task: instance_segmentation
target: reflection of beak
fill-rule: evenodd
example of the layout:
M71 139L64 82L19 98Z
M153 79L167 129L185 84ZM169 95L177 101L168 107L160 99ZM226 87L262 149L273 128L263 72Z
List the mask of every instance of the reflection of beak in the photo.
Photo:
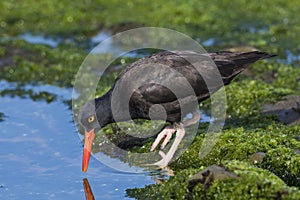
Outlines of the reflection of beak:
M85 131L84 144L83 156L82 165L82 171L85 172L87 171L88 165L90 158L91 151L92 149L93 141L95 136L94 129L93 129L89 132Z
M84 188L86 199L87 200L95 200L95 199L90 186L87 178L84 178L83 181Z

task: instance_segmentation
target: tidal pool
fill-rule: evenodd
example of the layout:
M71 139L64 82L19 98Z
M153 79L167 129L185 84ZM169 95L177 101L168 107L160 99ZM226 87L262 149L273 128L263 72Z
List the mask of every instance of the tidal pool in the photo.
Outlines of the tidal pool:
M147 173L133 174L120 173L102 164L93 158L91 159L89 169L87 173L82 173L81 168L82 144L78 136L77 131L72 120L72 112L63 101L71 99L72 88L61 88L49 85L41 86L25 85L24 90L32 90L35 94L42 91L57 95L57 99L49 103L43 100L34 101L28 97L24 97L4 95L0 96L0 109L4 116L4 121L0 122L0 172L0 199L20 199L24 200L29 199L85 199L82 178L87 178L92 188L95 199L126 199L125 188L141 187L147 184L155 183ZM13 89L16 85L2 80L0 83L0 91L7 89Z

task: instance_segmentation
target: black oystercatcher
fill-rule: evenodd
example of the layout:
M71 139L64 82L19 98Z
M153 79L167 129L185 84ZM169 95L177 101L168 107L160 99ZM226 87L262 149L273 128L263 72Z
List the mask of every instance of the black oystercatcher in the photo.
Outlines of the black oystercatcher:
M95 133L108 124L121 121L126 121L132 119L160 119L168 122L172 125L166 127L159 133L150 150L153 151L162 139L165 139L161 146L161 150L166 146L174 133L176 133L174 141L168 153L164 155L162 160L154 164L163 167L168 165L185 133L184 127L197 123L201 117L198 111L198 106L192 105L192 101L200 102L208 98L210 94L215 92L223 86L229 84L233 78L243 71L247 67L256 61L275 56L267 53L256 51L239 53L225 52L208 53L204 54L191 51L165 51L140 59L129 65L120 73L111 89L104 95L88 102L84 105L79 114L79 122L84 127L85 131L82 171L87 171L91 151ZM213 70L212 60L215 64L223 81L216 81L216 77ZM184 115L192 113L192 118L183 122ZM193 95L187 90L186 83L193 89ZM156 114L151 114L150 108L155 105ZM208 90L207 81L211 82ZM126 99L127 94L131 96ZM181 106L185 107L183 112Z

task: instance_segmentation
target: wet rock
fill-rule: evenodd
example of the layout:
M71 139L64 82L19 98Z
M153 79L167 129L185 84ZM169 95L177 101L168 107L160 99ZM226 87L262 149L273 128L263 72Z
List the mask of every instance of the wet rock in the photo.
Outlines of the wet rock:
M263 159L266 155L266 153L262 152L258 152L256 153L255 153L249 156L249 158L252 164L256 164L261 163Z
M229 171L222 167L215 165L211 165L213 166L210 166L198 173L189 179L188 188L189 193L192 193L194 187L199 183L203 184L205 190L208 189L211 184L216 180L220 180L226 178L239 178L237 175L232 172Z
M285 99L274 104L270 104L264 105L263 115L264 114L272 114L277 116L279 121L285 124L291 125L296 124L300 124L300 95L288 95L290 96L286 96Z
M14 59L16 56L23 57L21 56L28 57L30 56L30 53L25 51L26 50L16 47L15 47L11 45L7 45L6 48L5 53L0 59L0 68L4 68L10 66L15 66L15 59ZM2 45L4 46L3 43Z
M296 154L300 154L300 150L298 149L294 149L294 151Z

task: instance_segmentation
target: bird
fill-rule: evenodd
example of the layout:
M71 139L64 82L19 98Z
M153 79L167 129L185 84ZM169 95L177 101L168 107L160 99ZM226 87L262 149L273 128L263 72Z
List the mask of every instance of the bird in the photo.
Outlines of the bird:
M161 149L165 148L175 133L175 138L167 154L160 154L163 159L153 164L162 167L167 166L172 158L185 134L185 128L200 121L201 116L198 109L198 104L208 98L214 93L224 86L229 84L235 77L256 61L272 57L276 55L260 51L239 52L221 51L209 53L205 53L188 50L175 50L173 51L162 51L140 59L128 65L120 72L111 88L103 95L94 99L87 101L83 106L79 112L78 119L79 123L84 129L84 144L82 164L82 171L87 172L94 139L97 132L108 124L135 119L158 120L164 120L170 124L165 126L157 135L156 139L152 144L150 151L154 151L164 138L164 140L161 145ZM216 81L215 71L219 73L221 81ZM186 121L184 117L191 112L192 117ZM209 88L206 83L209 82Z

